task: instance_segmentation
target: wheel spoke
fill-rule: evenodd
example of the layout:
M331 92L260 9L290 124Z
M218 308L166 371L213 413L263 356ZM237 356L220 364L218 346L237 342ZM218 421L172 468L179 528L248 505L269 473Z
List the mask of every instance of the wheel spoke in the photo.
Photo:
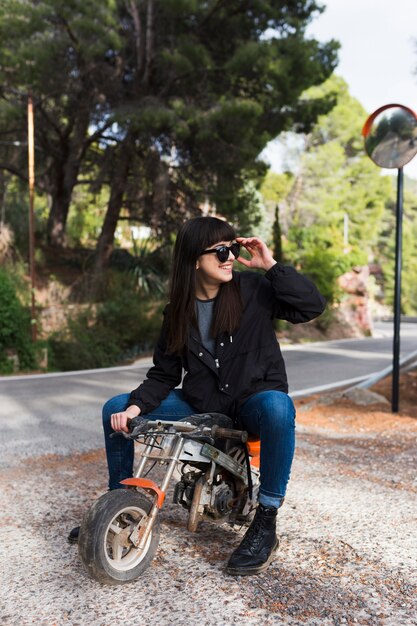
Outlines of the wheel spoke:
M113 540L112 545L113 559L117 561L121 561L123 553L123 548L116 535Z
M110 530L116 535L120 534L122 532L122 528L118 526L115 524L111 524L109 528L109 530Z
M103 529L101 536L101 545L104 550L104 559L101 565L98 555L96 558L99 568L102 564L103 576L120 582L126 576L126 580L130 580L138 576L142 569L146 568L155 551L159 537L159 530L158 525L151 531L145 545L139 551L138 542L143 533L145 522L148 516L149 502L146 498L138 494L129 494L118 492L113 492L105 498L108 502L107 508L114 509L108 512L107 524ZM106 512L103 507L102 515L104 516ZM98 525L97 520L94 520L94 524Z

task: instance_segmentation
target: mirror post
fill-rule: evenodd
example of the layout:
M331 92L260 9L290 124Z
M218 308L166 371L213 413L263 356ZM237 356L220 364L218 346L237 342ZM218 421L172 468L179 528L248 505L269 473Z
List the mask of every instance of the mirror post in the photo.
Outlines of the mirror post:
M399 411L399 375L401 304L402 239L403 209L403 167L412 160L417 153L417 114L411 109L403 105L393 103L382 106L368 117L362 130L366 153L378 167L398 170L397 185L395 251L394 319L392 377L392 413Z
M400 332L401 310L401 282L402 260L402 236L403 214L403 167L398 168L397 189L396 218L395 268L394 308L394 325L393 348L393 364L392 387L392 412L398 412L399 408L399 369L400 347Z

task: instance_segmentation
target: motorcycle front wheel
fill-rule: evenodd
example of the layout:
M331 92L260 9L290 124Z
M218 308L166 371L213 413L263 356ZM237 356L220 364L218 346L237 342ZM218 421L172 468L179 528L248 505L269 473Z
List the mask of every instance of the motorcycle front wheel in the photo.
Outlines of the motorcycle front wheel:
M160 533L159 518L156 518L143 550L138 549L129 537L139 524L139 533L149 514L152 504L148 496L135 490L118 489L105 494L96 501L85 515L81 525L78 544L80 557L89 575L101 583L112 585L123 584L134 580L144 572L150 564L156 552L158 546Z

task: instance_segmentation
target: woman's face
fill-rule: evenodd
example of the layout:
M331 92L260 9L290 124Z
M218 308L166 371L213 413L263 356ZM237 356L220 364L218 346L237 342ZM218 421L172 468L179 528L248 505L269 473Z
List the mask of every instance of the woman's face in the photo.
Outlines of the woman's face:
M198 258L196 266L197 274L196 272L197 281L201 286L214 287L232 280L232 269L235 258L230 250L226 261L220 261L216 253L203 254ZM209 247L208 250L212 250L220 246L230 246L233 241L220 241Z

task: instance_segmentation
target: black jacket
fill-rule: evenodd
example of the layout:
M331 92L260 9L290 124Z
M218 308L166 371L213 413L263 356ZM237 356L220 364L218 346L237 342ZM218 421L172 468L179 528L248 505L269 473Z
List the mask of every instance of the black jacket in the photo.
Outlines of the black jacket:
M131 392L129 403L139 406L143 415L156 408L181 381L184 369L185 373L182 386L184 397L197 412L220 412L234 417L245 400L255 393L266 390L277 390L288 393L288 386L285 366L273 325L273 317L295 323L306 322L320 315L325 307L325 300L311 281L297 272L294 268L277 263L264 275L247 271L233 273L233 278L240 287L244 306L243 316L239 327L233 336L224 335L217 339L215 359L201 344L198 332L192 330L188 348L182 356L166 354L165 322L154 353L154 366L147 372L147 378L138 388Z

